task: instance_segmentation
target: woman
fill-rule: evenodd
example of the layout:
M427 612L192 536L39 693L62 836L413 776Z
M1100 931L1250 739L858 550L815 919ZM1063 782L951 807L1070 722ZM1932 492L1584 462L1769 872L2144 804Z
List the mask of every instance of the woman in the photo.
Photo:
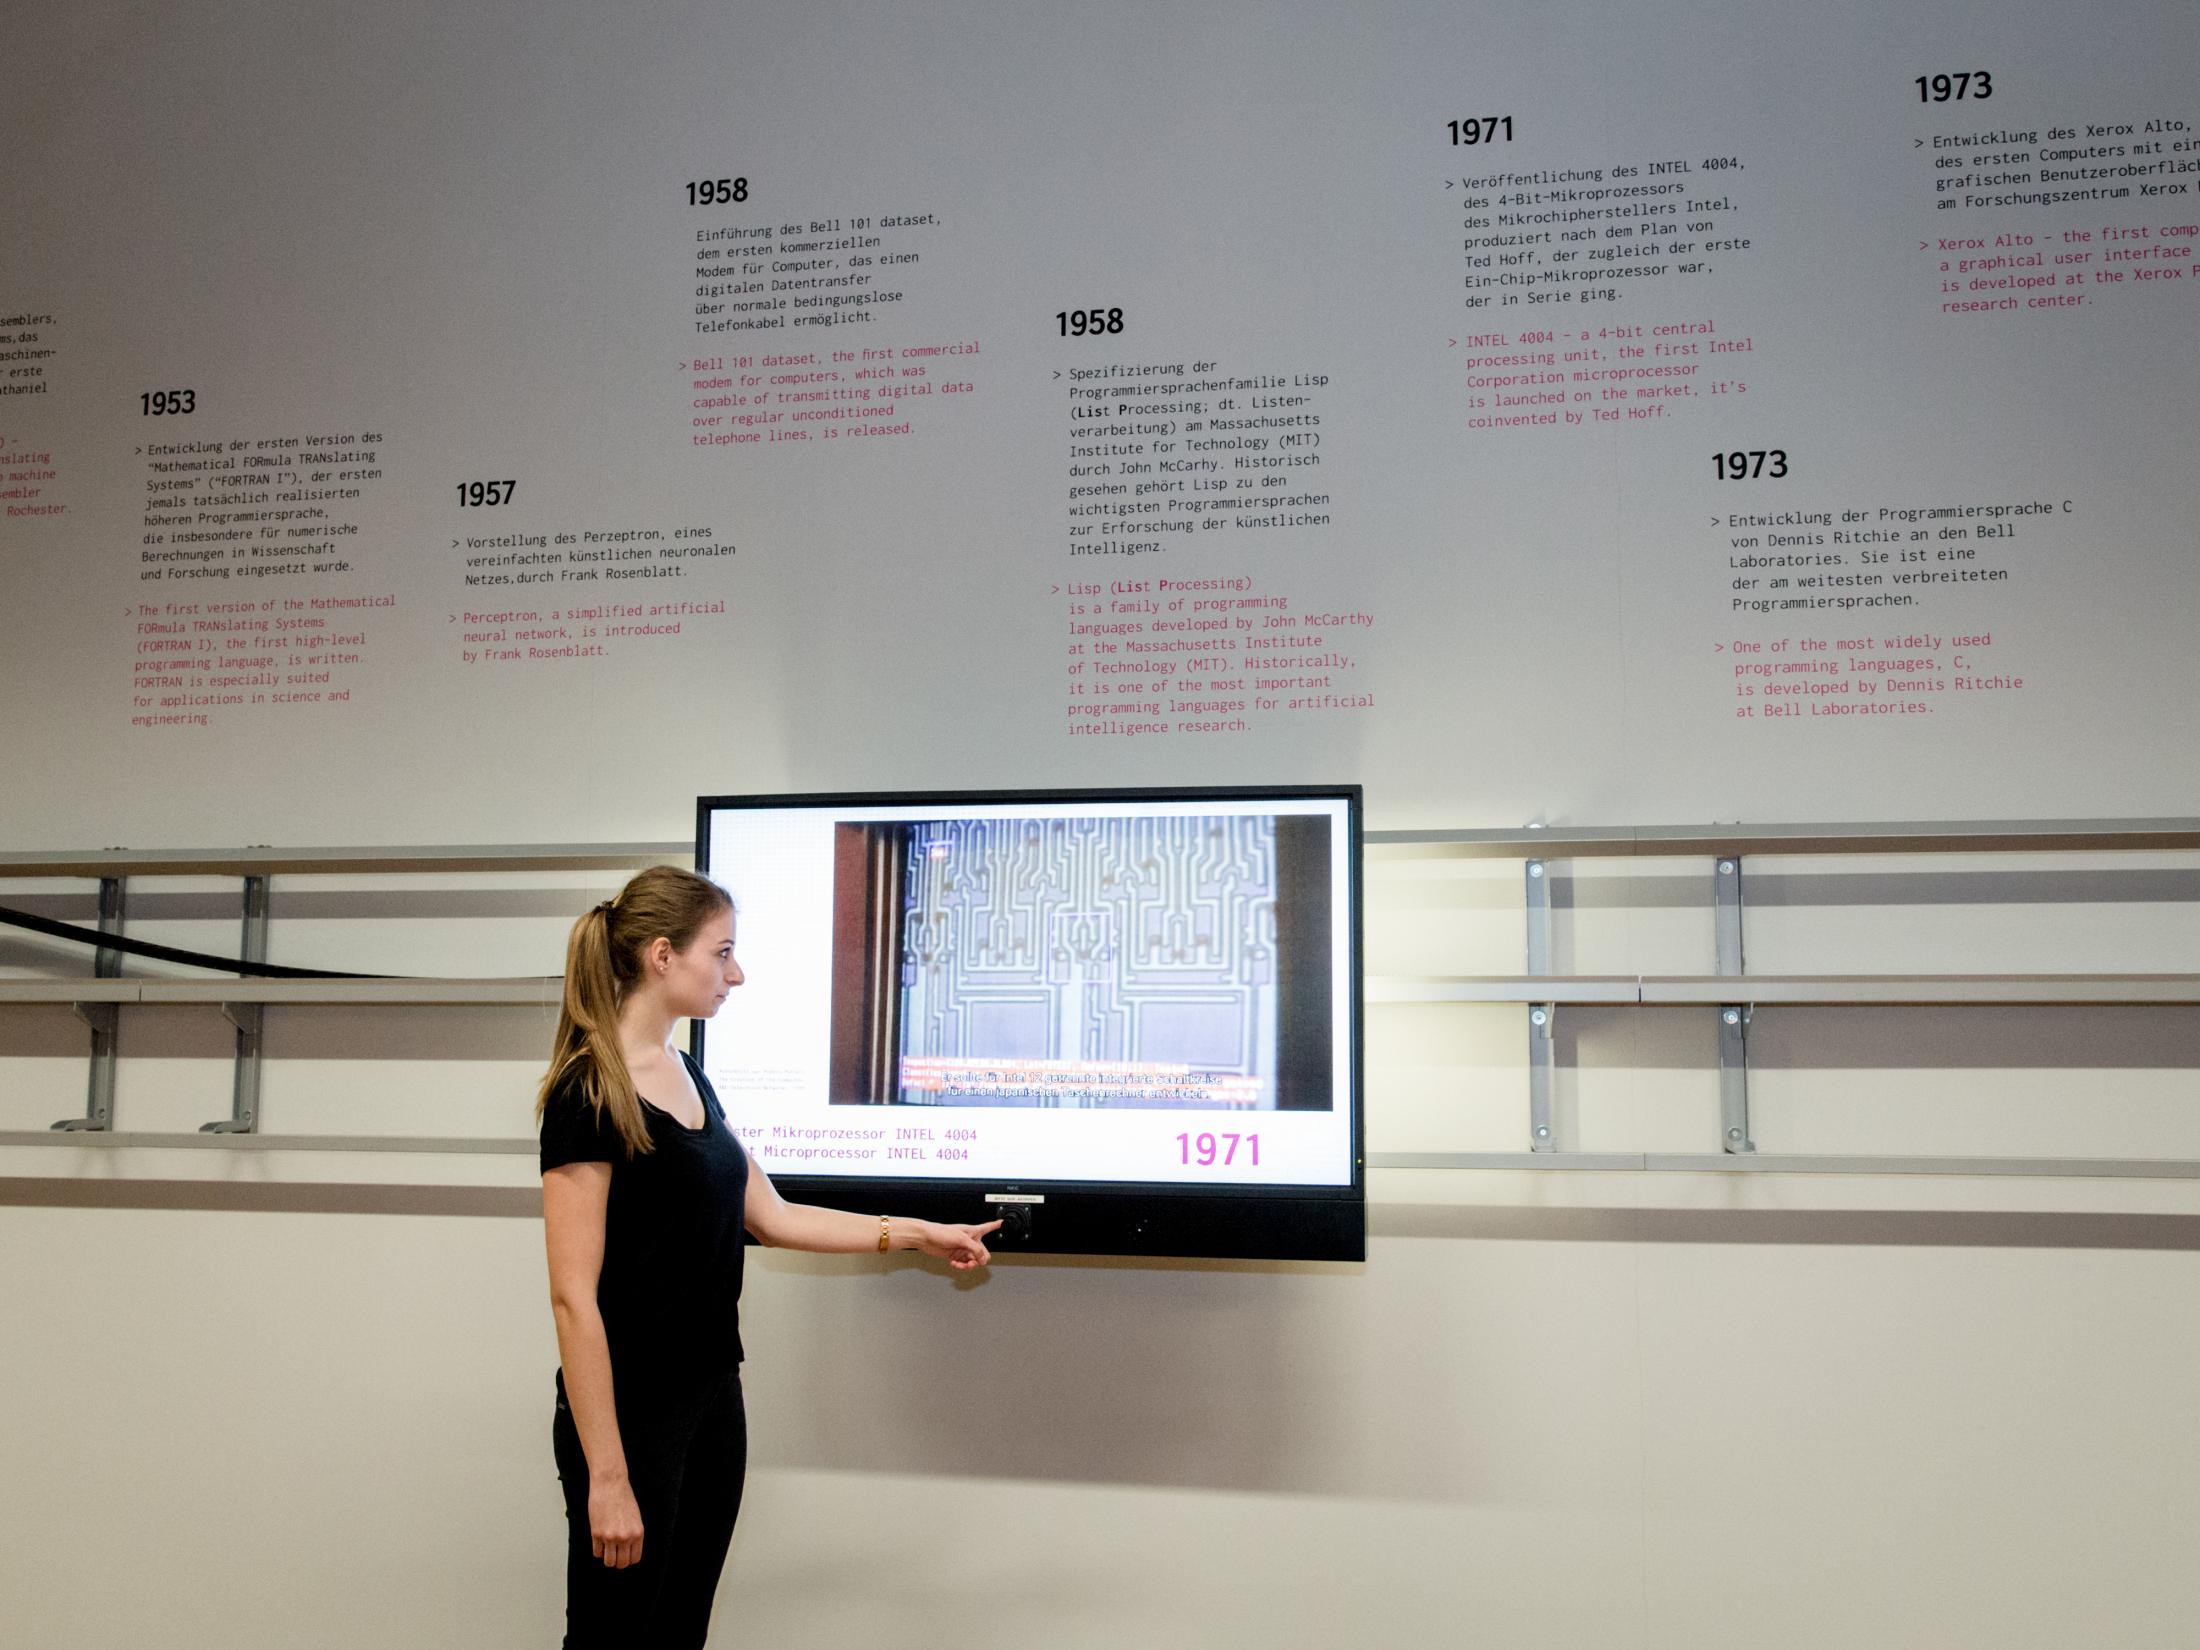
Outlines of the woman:
M734 957L732 900L718 885L690 871L655 866L579 919L569 941L564 998L551 1064L538 1098L547 1250L560 1362L553 1443L569 1516L567 1646L700 1646L740 1501L746 1448L736 1304L741 1286L744 1228L764 1244L820 1252L919 1250L966 1269L990 1260L983 1238L997 1226L944 1225L787 1203L742 1149L700 1068L671 1042L679 1021L710 1016L744 976Z

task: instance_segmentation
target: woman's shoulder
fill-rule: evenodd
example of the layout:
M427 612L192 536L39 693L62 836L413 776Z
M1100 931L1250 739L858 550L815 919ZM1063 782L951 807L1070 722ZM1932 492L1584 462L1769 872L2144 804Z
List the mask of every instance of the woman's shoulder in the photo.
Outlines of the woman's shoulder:
M594 1065L584 1056L569 1061L552 1075L544 1094L540 1120L541 1166L544 1170L579 1161L618 1161L616 1126L591 1096Z
M548 1073L543 1094L544 1117L577 1109L592 1109L591 1091L594 1087L595 1063L583 1052Z

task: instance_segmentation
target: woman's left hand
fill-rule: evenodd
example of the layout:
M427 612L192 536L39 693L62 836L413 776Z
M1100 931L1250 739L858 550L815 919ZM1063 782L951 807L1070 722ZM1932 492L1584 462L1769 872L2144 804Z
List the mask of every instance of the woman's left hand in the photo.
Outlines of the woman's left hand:
M947 1260L954 1269L972 1269L989 1263L990 1253L982 1239L1002 1226L1000 1219L980 1225L924 1222L917 1225L917 1247L922 1253Z

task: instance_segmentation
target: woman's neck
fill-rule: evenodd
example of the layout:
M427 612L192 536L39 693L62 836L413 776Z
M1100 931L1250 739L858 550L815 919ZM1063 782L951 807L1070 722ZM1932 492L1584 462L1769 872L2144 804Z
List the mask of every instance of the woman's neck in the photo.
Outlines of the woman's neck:
M671 1012L654 993L644 992L630 996L620 1009L618 1027L621 1048L629 1063L649 1062L668 1051L673 1031L679 1017Z

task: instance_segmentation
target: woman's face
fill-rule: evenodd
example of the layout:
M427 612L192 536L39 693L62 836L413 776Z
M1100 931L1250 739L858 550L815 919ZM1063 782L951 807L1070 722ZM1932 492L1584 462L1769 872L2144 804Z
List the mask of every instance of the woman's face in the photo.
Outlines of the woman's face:
M734 956L734 914L729 910L706 922L686 948L669 954L663 980L668 1006L681 1016L705 1020L714 1014L731 989L743 983L744 975Z

